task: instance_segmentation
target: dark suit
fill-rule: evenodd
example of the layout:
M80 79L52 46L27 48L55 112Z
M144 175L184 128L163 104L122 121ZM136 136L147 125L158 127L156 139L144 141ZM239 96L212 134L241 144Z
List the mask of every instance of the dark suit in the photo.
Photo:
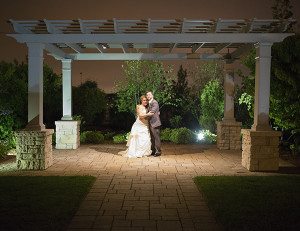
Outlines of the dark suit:
M149 125L150 130L151 140L151 145L152 153L155 153L160 154L161 152L160 130L161 123L159 115L160 115L159 106L158 102L154 99L149 104L149 111L153 113L155 113L150 117L149 121L150 127Z

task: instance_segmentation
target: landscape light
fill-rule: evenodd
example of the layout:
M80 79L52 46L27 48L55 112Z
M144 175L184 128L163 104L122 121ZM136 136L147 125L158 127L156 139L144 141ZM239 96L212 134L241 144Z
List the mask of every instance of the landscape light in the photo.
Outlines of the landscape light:
M203 131L199 131L199 133L197 135L198 140L203 140L204 139L204 135Z

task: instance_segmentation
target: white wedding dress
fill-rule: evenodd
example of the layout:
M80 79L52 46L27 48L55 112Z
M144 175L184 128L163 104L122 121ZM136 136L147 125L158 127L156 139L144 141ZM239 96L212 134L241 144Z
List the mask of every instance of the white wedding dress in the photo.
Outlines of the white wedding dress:
M151 155L152 150L151 149L151 140L148 125L148 120L144 118L142 118L146 113L146 109L143 105L138 105L137 108L137 115L138 115L136 120L132 127L126 146L128 147L126 151L122 153L124 155L130 158L147 156Z

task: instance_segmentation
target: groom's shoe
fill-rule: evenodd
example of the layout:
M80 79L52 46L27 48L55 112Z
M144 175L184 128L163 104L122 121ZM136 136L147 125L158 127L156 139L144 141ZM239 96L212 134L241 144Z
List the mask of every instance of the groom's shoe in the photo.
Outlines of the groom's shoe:
M156 157L161 156L161 153L159 152L156 153L152 156Z

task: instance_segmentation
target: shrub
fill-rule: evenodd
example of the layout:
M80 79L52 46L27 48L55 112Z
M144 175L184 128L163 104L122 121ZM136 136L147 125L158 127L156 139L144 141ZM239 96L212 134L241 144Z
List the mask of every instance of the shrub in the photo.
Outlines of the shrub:
M203 139L198 142L202 143L212 144L216 143L216 141L217 135L212 133L208 130L205 130L201 131L201 132L203 136Z
M187 128L184 127L182 128L173 129L171 133L170 140L171 141L178 144L184 144L193 143L195 140L195 136L193 132Z
M160 135L161 141L170 141L171 133L172 133L172 129L168 128L161 130Z
M83 131L85 132L80 132L80 143L86 143L86 135L87 131Z
M8 145L3 142L0 142L0 159L4 158L7 154L10 149Z
M98 144L103 143L104 139L104 135L101 132L97 131L85 131L87 132L83 132L80 136L80 139L82 143L87 143Z
M182 125L182 117L180 115L176 115L174 116L170 119L170 123L171 127L176 128L180 128Z
M212 143L210 144L216 143L217 135L212 133L208 130L205 130L204 133L204 140L208 143Z
M74 115L72 116L73 120L78 121L80 121L80 131L84 131L85 129L85 123L86 123L83 117L84 116L78 115Z
M52 145L55 145L56 143L56 133L55 131L52 135Z
M130 132L127 133L119 134L118 134L114 136L113 137L113 142L116 143L126 143L130 135Z
M12 114L10 111L2 111L4 110L0 111L0 141L5 142L5 144L9 149L14 148L15 148L15 138L13 133L13 129L14 121Z
M104 135L104 139L108 141L108 140L112 140L115 134L115 132L106 132L102 135Z

